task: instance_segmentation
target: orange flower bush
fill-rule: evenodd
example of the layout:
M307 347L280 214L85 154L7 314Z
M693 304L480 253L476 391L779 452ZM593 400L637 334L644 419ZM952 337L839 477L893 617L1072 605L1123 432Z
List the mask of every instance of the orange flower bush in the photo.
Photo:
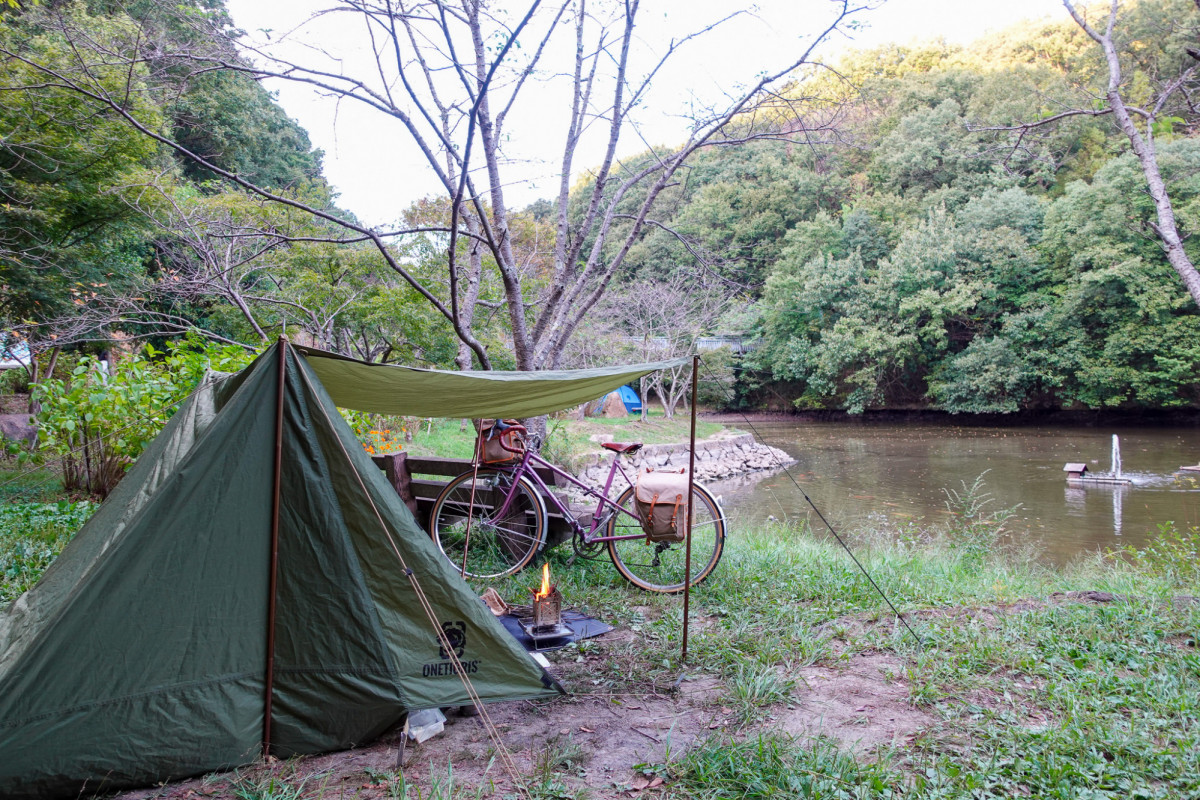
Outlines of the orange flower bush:
M403 443L396 432L377 426L381 419L365 413L346 409L339 409L343 417L351 428L367 453L373 455L399 451L403 449Z

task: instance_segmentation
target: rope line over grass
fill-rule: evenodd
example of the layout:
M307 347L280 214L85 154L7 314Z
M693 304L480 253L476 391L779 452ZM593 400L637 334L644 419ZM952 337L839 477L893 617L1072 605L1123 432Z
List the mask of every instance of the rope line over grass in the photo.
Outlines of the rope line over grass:
M919 646L924 647L926 642L908 623L870 573L857 557L848 544L805 491L793 474L774 452L771 453L777 465L786 475L813 511L888 606L903 626L912 636ZM738 411L738 414L760 444L769 446L763 437L750 421L744 412ZM706 375L724 390L729 401L735 400L732 392L725 388L704 362L703 356L700 360L704 368Z

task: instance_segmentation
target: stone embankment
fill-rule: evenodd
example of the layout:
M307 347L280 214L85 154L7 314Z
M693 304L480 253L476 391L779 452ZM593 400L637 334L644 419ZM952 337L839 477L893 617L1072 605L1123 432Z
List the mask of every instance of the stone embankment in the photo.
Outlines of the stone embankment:
M795 461L782 450L756 442L751 434L724 433L696 443L696 479L702 482L713 482L729 477L791 464ZM623 460L629 474L646 468L677 470L689 466L689 449L687 443L647 445L636 454ZM579 480L597 489L602 489L608 474L611 453L606 451L582 457L574 463L574 471Z

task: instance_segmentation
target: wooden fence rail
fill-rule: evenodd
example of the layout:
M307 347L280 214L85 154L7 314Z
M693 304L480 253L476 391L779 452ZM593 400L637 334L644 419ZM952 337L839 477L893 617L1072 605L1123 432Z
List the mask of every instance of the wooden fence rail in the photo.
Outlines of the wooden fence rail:
M384 472L389 482L425 530L429 530L429 515L435 501L451 479L472 469L471 459L441 458L410 455L406 453L374 455L373 460ZM547 499L546 504L548 516L547 546L552 546L569 540L572 531L566 521ZM556 485L556 474L538 466L537 471L544 482L551 487ZM564 495L555 493L563 505L570 508ZM577 509L571 509L572 513L578 516Z

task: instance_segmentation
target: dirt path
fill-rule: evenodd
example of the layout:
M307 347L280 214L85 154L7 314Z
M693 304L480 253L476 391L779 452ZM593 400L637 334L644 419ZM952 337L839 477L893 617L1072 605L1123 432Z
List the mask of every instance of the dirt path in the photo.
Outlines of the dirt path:
M552 777L569 787L585 787L595 797L635 796L649 780L636 766L661 764L712 735L751 735L760 728L779 730L801 738L828 736L867 757L878 747L896 745L933 720L931 715L910 705L901 662L888 654L867 654L850 657L836 667L811 666L785 676L797 684L787 707L772 708L766 720L742 726L719 678L707 675L687 676L674 687L646 687L630 692L614 692L592 685L612 650L626 648L634 638L629 631L616 631L598 639L584 656L571 649L552 655L552 668L573 694L544 702L523 701L490 705L487 710L519 769L525 776ZM121 794L120 799L232 797L238 785L266 785L272 777L308 797L381 798L396 796L387 776L395 774L400 736L394 732L363 748L244 768L237 772ZM410 783L424 788L447 779L447 760L451 761L454 786L483 787L484 795L511 792L513 784L494 757L495 747L479 718L450 712L443 733L421 744L407 746L403 774Z

